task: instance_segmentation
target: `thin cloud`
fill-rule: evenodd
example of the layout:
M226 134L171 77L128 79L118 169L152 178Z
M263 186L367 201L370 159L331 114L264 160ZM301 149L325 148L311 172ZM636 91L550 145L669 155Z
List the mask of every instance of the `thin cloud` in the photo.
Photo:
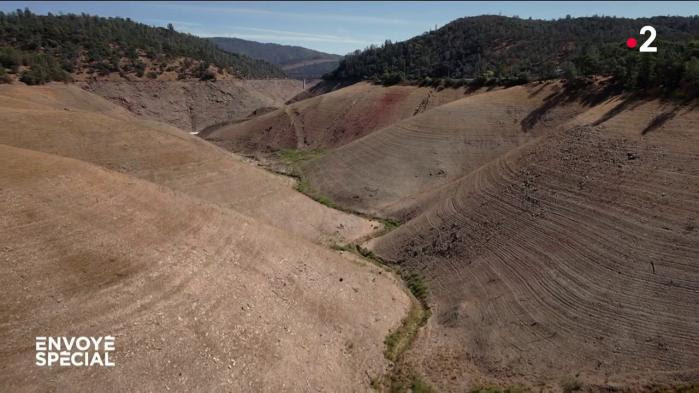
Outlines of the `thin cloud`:
M342 21L382 24L400 24L409 25L415 23L404 19L390 18L383 17L361 16L336 14L322 13L305 13L283 12L249 8L226 8L220 7L219 10L225 10L234 13L262 14L289 17L319 18Z
M208 37L218 36L223 37L235 37L254 40L263 40L292 43L301 42L316 42L346 44L370 44L367 41L349 37L321 34L316 34L279 30L244 27L235 27L237 28L223 30L191 29L184 29L188 32L199 36Z
M357 43L364 43L365 41L345 36L299 32L291 31L249 27L241 27L239 26L234 29L236 29L261 33L265 33L274 34L279 37L287 37L296 39L307 38L317 40L327 40L324 42L334 42Z
M301 13L282 11L276 11L254 8L232 7L199 7L188 5L184 5L162 4L156 3L151 5L153 6L191 10L195 12L239 14L247 14L266 15L283 17L322 19L340 21L380 24L414 25L420 23L404 19L383 17L361 16L326 13Z
M234 37L235 37L253 40L260 40L284 42L290 43L303 42L318 42L329 43L352 44L367 44L367 42L350 39L330 39L319 37L286 37L286 38L274 35L254 34L235 34Z

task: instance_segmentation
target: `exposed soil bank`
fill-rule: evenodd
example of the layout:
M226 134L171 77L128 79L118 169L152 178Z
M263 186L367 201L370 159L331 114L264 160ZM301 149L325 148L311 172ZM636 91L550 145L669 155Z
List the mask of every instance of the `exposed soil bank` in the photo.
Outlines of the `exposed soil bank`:
M197 132L214 125L246 118L259 108L270 107L280 107L288 100L302 92L304 86L302 81L290 79L269 79L267 80L225 80L209 82L195 81L95 81L83 84L85 89L108 99L128 109L133 113L170 124L184 130Z

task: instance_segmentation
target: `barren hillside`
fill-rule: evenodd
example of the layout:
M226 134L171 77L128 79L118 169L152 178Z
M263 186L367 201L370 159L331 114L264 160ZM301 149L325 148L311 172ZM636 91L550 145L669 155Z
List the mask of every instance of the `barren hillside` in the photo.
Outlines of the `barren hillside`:
M373 239L382 224L326 207L293 190L294 180L263 171L241 158L177 128L135 116L121 107L71 85L0 86L0 192L8 203L0 228L3 287L9 288L0 338L10 344L0 355L7 366L0 384L30 390L49 388L48 379L89 389L92 382L130 388L216 389L216 382L241 389L298 391L314 385L328 391L365 390L381 376L398 376L387 369L388 334L406 314L411 302L389 275L355 257L348 259L314 244L363 243L359 251L418 276L427 288L431 316L393 370L417 377L439 391L460 392L482 386L521 386L549 391L644 391L699 381L699 230L699 117L696 101L676 102L609 93L603 81L575 91L558 81L505 88L471 91L359 84L289 105L283 109L210 131L206 137L234 151L262 156L281 149L325 149L299 167L305 191L350 210L403 221L396 229ZM127 365L115 375L93 371L89 380L73 369L57 377L49 371L21 366L34 352L19 336L21 325L37 336L46 324L64 335L113 329L124 352L117 352ZM184 352L159 344L172 340L184 345ZM143 372L152 364L163 364L148 375Z
M383 339L390 329L398 325L409 305L409 299L381 269L353 263L332 252L222 207L156 184L76 160L0 144L0 192L3 202L0 223L0 284L4 293L0 301L0 366L0 385L4 391L22 392L49 391L302 391L311 388L320 391L369 391L370 378L384 373ZM34 336L116 336L115 368L90 367L34 367Z
M85 84L86 90L104 97L128 109L132 112L154 120L165 122L181 129L196 132L218 124L244 119L260 108L277 108L283 106L285 102L304 91L302 81L287 79L266 79L264 80L222 80L205 82L199 81L95 81Z
M122 108L72 85L58 85L31 87L12 85L0 86L0 144L4 144L82 160L159 184L236 210L250 216L318 242L329 243L341 242L361 237L373 231L378 224L319 205L307 197L293 190L293 181L256 168L241 159L181 130L159 123L138 118Z
M543 129L554 127L582 110L581 103L568 98L559 83L546 83L500 89L468 96L390 125L332 151L307 165L303 170L315 190L343 206L368 213L399 218L397 213L405 209L406 199L459 178L500 155L537 137Z
M365 244L378 258L397 264L403 271L424 277L432 316L403 361L439 391L459 392L481 386L522 385L556 391L579 387L591 391L610 389L640 391L659 386L680 386L699 380L699 308L699 232L695 229L699 218L699 134L696 102L670 102L610 93L605 82L574 90L557 81L478 92L368 131L364 136L335 145L324 142L330 134L320 132L306 145L291 137L274 146L267 135L293 135L288 132L263 132L277 119L272 113L225 130L228 142L246 134L258 138L247 144L230 143L228 147L248 154L288 147L332 147L301 167L308 191L343 208L404 221L397 229ZM297 103L294 119L311 118L319 106L308 104L334 96L347 97L366 87L361 85ZM338 109L327 111L324 118L341 119ZM391 88L376 87L378 96L387 95Z
M284 149L333 148L350 142L376 130L440 105L463 97L465 93L463 89L445 89L440 91L430 88L407 86L393 86L387 88L366 83L360 83L301 101L247 121L212 129L202 133L203 137L227 149L248 154L266 153Z
M652 102L612 100L587 112L566 126L491 162L435 192L439 197L414 219L374 243L375 253L425 275L430 283L434 314L411 354L411 359L441 390L457 391L480 384L542 383L556 389L564 381L577 381L583 384L647 389L648 384L684 384L699 379L699 264L699 232L695 229L699 218L699 133L699 117L693 106L679 107Z
M468 15L399 42L378 38L391 30L409 32L417 20L435 13L434 4L310 4L239 5L235 4L140 5L123 14L112 5L90 8L110 16L87 15L76 5L46 5L0 12L0 392L79 392L676 393L699 393L699 16L678 5L671 7L678 16L650 16L653 7L633 10L638 17L606 16L619 5L596 3L585 18L533 10L524 18L514 15L512 3L495 5L497 15ZM114 368L89 365L105 348L89 338L115 337ZM300 47L221 37L197 37L194 32L303 43L345 56ZM462 5L441 4L439 12L463 12ZM41 364L41 355L59 364Z

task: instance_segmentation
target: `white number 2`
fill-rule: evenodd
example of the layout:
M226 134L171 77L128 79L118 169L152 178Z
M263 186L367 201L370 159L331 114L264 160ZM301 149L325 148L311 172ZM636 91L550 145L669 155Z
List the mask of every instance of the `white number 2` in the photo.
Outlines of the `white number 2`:
M648 46L653 42L656 37L656 30L651 26L645 26L641 28L640 33L641 35L645 35L646 32L650 32L650 36L643 44L639 49L640 52L657 52L657 47L652 46L654 47Z

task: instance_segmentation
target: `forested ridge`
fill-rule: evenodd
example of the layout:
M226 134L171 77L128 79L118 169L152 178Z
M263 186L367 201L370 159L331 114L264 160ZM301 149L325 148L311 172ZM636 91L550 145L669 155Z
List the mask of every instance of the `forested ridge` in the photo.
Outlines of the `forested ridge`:
M696 83L699 78L699 16L685 17L672 16L634 19L606 17L565 18L551 21L489 15L457 19L441 28L399 43L387 41L379 47L373 46L346 56L335 71L325 76L330 79L372 80L388 84L404 81L433 84L437 79L452 84L472 80L478 83L522 83L530 80L563 77L574 78L591 75L604 75L613 77L627 89L655 87L669 89ZM626 38L635 36L641 45L648 36L639 35L640 27L651 24L657 31L657 38L653 44L659 48L658 53L639 53L637 49L628 49L625 45Z
M70 79L71 75L79 72L93 76L104 76L114 73L125 76L156 78L164 72L175 72L178 79L194 78L205 79L216 79L218 75L227 74L242 78L258 78L285 77L284 71L272 64L222 50L209 40L175 31L171 25L166 28L154 27L122 18L107 18L83 14L49 15L37 15L26 9L8 13L0 12L0 77L7 82L9 73L16 73L25 83L36 84Z

